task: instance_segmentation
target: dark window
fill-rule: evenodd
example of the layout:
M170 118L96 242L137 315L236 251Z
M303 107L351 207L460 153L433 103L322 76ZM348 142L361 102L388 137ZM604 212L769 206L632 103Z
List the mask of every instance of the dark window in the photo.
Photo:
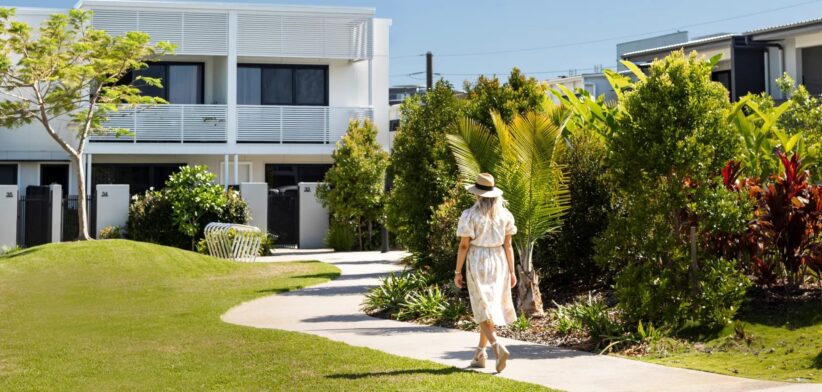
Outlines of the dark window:
M239 104L256 105L303 105L328 106L328 66L290 65L255 65L247 64L238 66L238 79L237 98Z
M803 48L801 53L802 59L802 82L809 92L814 95L818 95L822 94L822 46Z
M134 80L134 85L141 90L143 95L163 98L173 104L204 104L204 67L203 63L185 63L159 62L151 64L146 68L134 72L121 80L121 83L130 83ZM161 80L162 87L151 86L137 79L138 76L157 78Z
M241 105L261 105L261 69L257 67L238 67L238 83L237 90L238 92L237 103Z
M285 186L293 186L300 182L319 182L323 181L325 174L331 166L327 164L297 164L293 165L285 164L265 164L265 179L270 188L277 188Z
M18 168L16 164L0 164L0 185L17 185L18 178L17 177L18 172Z
M262 70L262 103L266 105L290 105L294 103L293 96L293 70L286 68L267 68Z
M40 164L40 185L45 186L53 184L60 184L62 188L62 192L65 197L68 194L69 164Z
M181 166L185 166L185 164L92 164L92 185L94 188L98 184L128 184L131 195L143 193L151 188L158 189L163 188L166 181L170 175L178 171Z
M712 73L711 78L712 80L721 83L730 93L731 89L731 70L725 71L716 71Z

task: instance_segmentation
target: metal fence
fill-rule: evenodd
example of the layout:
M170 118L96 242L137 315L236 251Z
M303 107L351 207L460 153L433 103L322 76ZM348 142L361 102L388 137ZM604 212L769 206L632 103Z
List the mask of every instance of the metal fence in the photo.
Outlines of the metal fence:
M76 195L67 197L62 200L62 241L76 241L79 233L78 197ZM87 205L87 210L90 234L95 238L96 216L96 199L91 196L86 197Z

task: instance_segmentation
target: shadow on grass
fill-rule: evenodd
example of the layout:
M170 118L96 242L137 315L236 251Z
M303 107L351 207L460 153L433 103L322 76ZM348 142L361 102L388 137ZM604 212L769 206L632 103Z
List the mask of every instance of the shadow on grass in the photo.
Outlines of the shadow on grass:
M813 359L812 363L812 367L816 369L822 369L822 352L821 352Z
M760 324L773 327L784 327L790 329L800 328L822 324L822 302L818 301L800 302L775 302L753 301L738 314L737 319L754 324Z
M39 247L34 247L32 248L27 248L19 250L13 250L8 253L0 255L0 259L12 259L21 256L29 254L36 253L42 249Z
M423 374L441 376L445 376L465 371L461 369L450 367L452 368L432 369L413 369L389 371L358 373L342 373L329 375L325 378L336 379L340 379L355 380L373 377L396 376L403 376L419 374Z

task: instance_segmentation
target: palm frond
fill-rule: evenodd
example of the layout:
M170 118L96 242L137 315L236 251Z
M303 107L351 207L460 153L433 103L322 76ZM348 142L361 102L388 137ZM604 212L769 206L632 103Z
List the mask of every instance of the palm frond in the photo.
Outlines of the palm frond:
M464 117L457 124L456 129L446 136L449 145L454 156L461 175L465 181L473 181L480 172L492 172L497 163L499 156L499 142L489 130L474 120Z

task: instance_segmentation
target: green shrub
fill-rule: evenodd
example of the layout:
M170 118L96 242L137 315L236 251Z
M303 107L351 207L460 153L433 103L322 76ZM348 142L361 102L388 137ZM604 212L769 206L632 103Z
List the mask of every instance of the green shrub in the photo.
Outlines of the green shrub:
M126 225L126 231L128 238L133 240L153 243L187 249L189 245L188 240L184 234L178 231L171 221L172 207L162 192L151 189L142 194L133 196Z
M730 323L741 304L750 282L736 267L736 263L720 259L702 260L702 267L693 278L689 271L686 259L671 263L667 268L653 269L638 265L629 265L617 276L616 291L623 316L629 323L650 322L656 325L670 325L678 328L688 325L695 325L707 328L718 328ZM688 259L684 254L681 258Z
M615 212L609 219L608 227L597 244L597 261L604 267L617 271L615 288L620 307L629 323L651 322L660 327L677 330L687 323L715 326L728 322L736 310L745 287L741 275L733 266L735 262L716 258L713 240L717 233L729 231L728 235L736 235L745 228L746 218L750 216L740 198L729 194L719 177L723 168L741 147L739 138L727 117L731 108L727 92L722 85L711 80L712 62L678 51L652 64L647 75L638 75L638 81L620 102L624 110L608 142L611 152L607 160L609 175L616 185ZM696 242L696 260L692 259L691 243ZM736 284L742 284L743 290L737 288Z
M334 250L344 252L351 251L357 246L356 230L350 222L332 219L330 223L329 230L326 236L325 241L326 245Z
M429 285L429 277L421 273L414 271L406 271L399 273L392 273L381 280L380 285L370 290L366 295L362 305L362 309L367 312L386 312L392 314L398 313L411 292L423 289Z
M589 294L587 297L579 298L567 305L562 305L556 304L557 308L553 312L554 322L558 332L562 334L569 334L582 333L586 334L596 342L600 342L614 336L618 335L622 329L603 300Z
M450 191L445 201L434 210L429 227L428 247L424 252L420 252L414 260L413 268L424 271L432 276L435 282L442 283L450 282L453 277L453 273L458 248L457 244L456 229L459 218L463 211L471 206L474 202L475 198L466 192L460 185Z
M402 303L399 311L395 316L400 320L419 320L423 322L436 322L442 319L447 306L447 300L443 292L436 286L432 286L421 290L415 291L411 291L407 296L404 303Z
M510 329L516 331L520 331L520 332L528 330L530 327L530 319L522 312L515 321L510 325Z
M102 228L98 234L97 239L118 239L123 238L122 231L120 227L114 226L107 226Z
M542 275L540 281L544 284L554 284L560 286L582 282L591 285L610 281L610 274L594 261L595 248L594 239L601 235L613 210L611 206L613 187L607 177L607 168L605 162L607 150L601 138L592 131L579 130L568 137L568 145L561 157L560 163L565 167L571 199L571 206L564 218L561 230L545 239L537 243L535 260Z
M470 311L469 307L464 299L457 297L448 297L446 305L442 313L442 320L454 322L459 321L465 318L470 315Z
M239 192L232 190L225 192L222 186L215 184L216 177L203 166L186 166L170 176L163 191L148 190L143 196L135 196L129 210L127 225L127 234L130 239L195 250L197 241L203 237L203 232L207 224L213 222L234 223L245 224L249 218L248 204L240 197Z

